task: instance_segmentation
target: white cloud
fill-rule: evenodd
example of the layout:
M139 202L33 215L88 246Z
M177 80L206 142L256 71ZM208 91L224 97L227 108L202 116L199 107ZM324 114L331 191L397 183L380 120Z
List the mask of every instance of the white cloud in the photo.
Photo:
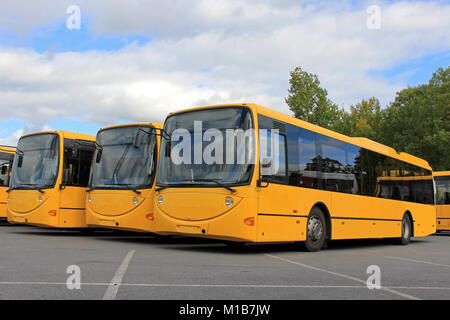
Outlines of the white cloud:
M290 114L283 98L287 95L289 72L297 66L317 74L334 102L348 106L371 96L377 96L385 105L406 83L401 82L393 83L379 77L370 76L368 71L393 67L397 64L429 54L450 50L450 5L436 2L404 2L391 4L380 2L382 25L381 30L367 30L366 25L368 2L361 2L356 8L348 2L306 2L286 0L264 0L135 1L101 0L79 2L83 15L88 15L94 33L121 34L138 33L153 36L153 40L145 46L130 45L118 51L104 52L99 51L38 54L30 49L4 49L0 51L0 108L9 112L0 114L0 122L14 117L26 121L33 127L42 127L56 118L81 116L83 120L108 125L115 123L120 119L131 121L162 121L168 112L191 106L235 102L254 102ZM29 1L17 0L19 12L15 12L8 1L0 12L0 22L8 22L11 28L23 33L37 26L65 18L66 1L55 7L52 1L41 1L39 15L28 5ZM11 22L12 18L21 14L27 22L20 26Z

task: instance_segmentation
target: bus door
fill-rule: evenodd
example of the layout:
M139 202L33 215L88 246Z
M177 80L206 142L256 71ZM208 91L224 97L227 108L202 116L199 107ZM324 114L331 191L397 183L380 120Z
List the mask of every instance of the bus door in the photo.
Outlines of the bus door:
M0 217L2 218L6 217L7 192L6 191L9 186L10 175L11 171L12 163L14 157L14 153L5 153L0 151Z
M62 183L60 186L60 226L80 226L85 225L86 189L88 185L91 165L95 147L94 142L69 139L64 139L63 167L62 172Z
M289 194L296 191L289 185L289 180L287 172L287 138L286 129L282 127L277 130L263 129L270 126L265 126L261 118L266 118L260 116L259 120L260 124L259 137L260 158L258 188L258 241L281 241L290 239L301 238L299 219L302 214L298 210L298 204L294 197Z

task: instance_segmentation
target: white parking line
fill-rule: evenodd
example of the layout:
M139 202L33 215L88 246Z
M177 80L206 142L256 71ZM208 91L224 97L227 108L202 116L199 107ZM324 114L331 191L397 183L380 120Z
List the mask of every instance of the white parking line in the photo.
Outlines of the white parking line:
M135 250L131 250L126 256L117 270L108 287L104 295L103 300L113 300L115 299L120 286L124 275L133 256L135 252Z
M269 285L247 284L161 284L153 283L155 284L147 283L120 283L121 288L125 286L132 287L171 287L190 288L194 287L209 288L278 288L317 288L328 289L332 288L345 289L367 289L367 286L335 285L287 285L279 284ZM0 282L0 285L19 285L62 286L66 286L66 282ZM400 289L423 290L441 290L450 291L450 287L425 287L403 286L385 286L386 289ZM81 283L81 286L110 286L110 283Z
M386 258L394 259L399 260L407 261L411 262L415 262L419 263L432 265L445 267L450 268L450 265L436 263L427 261L419 260L414 259L406 258L391 256L386 256Z
M350 276L336 272L331 271L308 265L277 256L272 255L268 254L265 254L265 255L274 259L282 260L283 261L309 269L326 273L340 277L355 281L361 283L362 283L367 287L366 281L360 279L355 277ZM393 289L391 289L387 287L381 286L380 289L402 297L407 299L414 300L421 300L420 298L399 292Z

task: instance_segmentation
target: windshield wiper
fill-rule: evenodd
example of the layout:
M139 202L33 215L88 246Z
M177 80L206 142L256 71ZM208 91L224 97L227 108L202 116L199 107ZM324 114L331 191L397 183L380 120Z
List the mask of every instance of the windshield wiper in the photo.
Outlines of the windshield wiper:
M38 190L39 192L43 194L45 192L41 189L43 189L42 187L38 187L37 188L38 184L21 184L20 183L19 188L23 186L28 186L33 187L35 188L29 188L33 190Z
M133 186L130 184L120 184L116 183L111 185L112 186L122 186L127 187L131 190L137 194L141 194L141 192L136 189L140 186Z
M220 179L195 179L195 181L208 182L213 182L220 186L220 187L224 188L232 193L238 192L237 191L237 190L223 184L218 180Z
M237 191L237 190L230 187L221 183L219 180L220 179L184 179L182 180L178 180L176 181L185 182L213 182L217 184L219 186L223 188L224 188L232 193L238 192ZM165 186L157 189L156 188L156 192L169 187L171 186ZM192 184L184 184L187 185L195 185L195 183L190 183Z

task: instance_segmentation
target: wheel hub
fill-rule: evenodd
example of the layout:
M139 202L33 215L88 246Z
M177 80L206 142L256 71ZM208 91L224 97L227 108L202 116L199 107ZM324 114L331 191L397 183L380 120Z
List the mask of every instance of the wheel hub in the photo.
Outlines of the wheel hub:
M323 229L323 228L321 220L314 216L310 218L308 222L308 234L310 235L310 239L313 241L317 241L322 237Z

